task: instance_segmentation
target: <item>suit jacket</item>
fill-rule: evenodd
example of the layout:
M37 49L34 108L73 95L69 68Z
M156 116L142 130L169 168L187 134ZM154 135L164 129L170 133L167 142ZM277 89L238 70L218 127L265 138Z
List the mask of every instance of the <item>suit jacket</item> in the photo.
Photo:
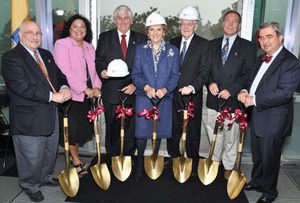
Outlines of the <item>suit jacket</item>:
M75 40L70 37L67 37L56 41L54 48L53 53L56 63L61 70L67 77L72 93L72 100L83 102L85 95L85 90L87 86L87 68L91 83L93 88L101 88L101 83L95 68L95 51L94 47L89 43L83 40L83 47L80 47Z
M153 56L152 49L146 44L142 44L137 46L135 59L134 66L132 71L132 75L133 81L137 88L136 93L136 115L144 109L150 109L154 108L144 90L145 85L147 84L157 90L162 88L166 88L168 92L162 100L158 107L158 112L160 119L157 125L157 134L159 138L170 138L172 134L171 130L172 128L172 96L177 84L178 79L179 75L179 54L178 49L174 46L170 44L166 43L165 48L161 51L159 59L157 66L157 77L155 77ZM152 119L147 120L143 117L137 117L136 120L136 132L135 130L136 137L143 138L152 138Z
M112 104L116 104L120 103L118 95L118 89L121 89L126 86L132 83L131 74L125 77L121 78L115 78L103 79L100 74L103 70L107 69L108 65L112 60L117 59L123 59L123 57L120 43L117 30L115 29L100 34L97 47L96 54L96 67L99 77L102 82L102 99ZM131 73L132 68L134 60L136 45L145 42L147 39L146 35L135 32L131 30L128 44L126 57L125 61L127 64L129 72ZM134 103L134 97L130 97L127 103Z
M202 103L203 85L207 84L208 77L209 63L209 59L210 55L208 46L209 44L208 40L205 39L194 34L186 53L182 64L180 67L180 74L179 78L175 92L176 98L177 96L176 102L180 104L181 100L179 97L178 89L182 88L182 87L190 85L194 87L195 91L195 95L193 95L193 98L195 105L202 107ZM181 36L170 40L170 43L176 46L180 51L180 47L182 38Z
M244 88L252 73L255 66L256 60L256 48L255 44L238 36L237 36L231 48L224 66L223 67L221 53L222 43L223 37L215 39L210 42L211 54L211 68L210 68L208 85L214 82L219 86L219 92L225 89L227 89L232 96L226 101L226 106L231 107L233 113L236 108L239 108L239 106L237 98L237 94ZM208 89L207 102L207 107L215 110L219 112L219 107L218 100L217 96L213 96Z
M2 66L2 73L7 87L9 98L9 100L10 133L13 135L48 136L53 133L55 125L55 118L57 109L55 104L53 102L49 102L50 93L51 89L49 84L36 61L24 47L19 43L16 47L3 54L1 68ZM44 49L38 49L48 72L51 81L55 89L58 90L61 85L67 85L67 80L56 65L53 58L52 54L48 51Z
M259 83L255 93L256 97L256 106L253 106L252 110L251 125L257 136L262 137L271 137L275 138L288 136L291 134L293 119L293 94L300 80L300 62L294 55L284 48L283 48L266 71ZM261 65L260 58L258 61L257 68L249 84L253 84L252 83ZM247 87L249 92L251 85Z

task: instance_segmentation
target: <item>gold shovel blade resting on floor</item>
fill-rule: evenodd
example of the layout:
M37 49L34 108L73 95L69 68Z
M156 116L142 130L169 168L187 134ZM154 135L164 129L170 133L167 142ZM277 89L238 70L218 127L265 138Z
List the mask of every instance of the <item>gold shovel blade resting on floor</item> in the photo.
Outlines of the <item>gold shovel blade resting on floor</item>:
M121 181L124 181L130 176L132 168L132 163L131 156L125 156L123 155L124 139L124 119L125 118L121 117L121 130L120 134L121 140L121 152L119 156L112 157L112 170L116 178Z
M217 177L219 166L219 161L214 161L212 160L212 156L214 151L216 140L218 129L219 126L216 120L214 131L210 147L209 155L207 159L199 159L198 168L198 176L200 180L204 185L208 185L212 183L215 179Z
M107 163L101 163L100 143L100 138L98 126L98 116L96 116L96 118L94 121L94 132L95 134L97 151L98 159L97 163L91 167L90 168L94 180L98 186L104 190L107 190L109 187L111 182L111 178L110 173L106 164Z
M149 178L150 178L153 180L155 180L161 175L163 171L164 161L164 157L159 155L154 154L154 153L156 146L156 138L157 134L156 130L157 126L157 115L155 115L153 120L153 124L152 151L152 155L150 156L145 156L144 159L144 165L145 171Z
M247 180L245 175L241 172L240 167L241 156L243 144L244 136L244 132L241 131L240 134L240 140L238 148L238 154L236 159L236 163L234 169L231 174L227 183L227 193L230 199L234 199L239 195L245 184Z
M173 173L175 178L178 182L183 183L190 177L192 170L192 160L191 158L187 158L184 156L185 152L186 144L186 131L187 127L185 123L187 122L188 116L188 110L184 110L183 113L183 131L182 135L181 152L181 157L173 158Z
M58 174L58 179L62 190L67 196L72 197L76 196L77 193L79 189L79 178L77 172L75 168L70 168L69 150L68 135L68 118L66 117L64 117L64 141L65 153L66 165L66 169L62 171Z

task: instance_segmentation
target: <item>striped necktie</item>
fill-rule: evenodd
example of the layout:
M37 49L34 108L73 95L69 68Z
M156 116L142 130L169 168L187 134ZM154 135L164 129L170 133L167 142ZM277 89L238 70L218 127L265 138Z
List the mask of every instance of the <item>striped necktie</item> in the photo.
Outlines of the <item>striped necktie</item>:
M226 61L228 56L229 44L229 38L226 38L226 42L222 49L221 48L222 61L223 65L224 65Z
M181 52L180 55L180 64L182 65L186 52L187 41L184 41L183 43L183 47Z

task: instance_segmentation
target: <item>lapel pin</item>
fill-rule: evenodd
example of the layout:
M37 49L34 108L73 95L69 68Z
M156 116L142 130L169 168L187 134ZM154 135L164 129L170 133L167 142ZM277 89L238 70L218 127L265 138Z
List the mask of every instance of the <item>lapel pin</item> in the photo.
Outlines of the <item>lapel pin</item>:
M133 44L135 44L135 41L133 41Z
M237 56L238 55L236 51L234 55Z
M51 63L51 61L52 60L48 59L48 63Z

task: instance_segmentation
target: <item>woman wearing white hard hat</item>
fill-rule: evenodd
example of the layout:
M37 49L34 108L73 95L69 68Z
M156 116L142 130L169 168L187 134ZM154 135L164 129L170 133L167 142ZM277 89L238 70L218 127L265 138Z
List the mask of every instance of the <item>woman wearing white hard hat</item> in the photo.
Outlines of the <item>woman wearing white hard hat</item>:
M152 139L152 129L153 119L148 120L138 114L145 109L152 109L153 105L151 99L156 101L162 99L158 107L158 115L160 119L157 125L157 137L156 152L157 154L160 144L160 140L164 138L170 138L172 135L172 102L173 92L176 86L179 75L179 50L174 46L165 42L163 38L164 38L167 28L165 19L157 12L153 12L146 18L146 33L149 39L146 43L137 46L135 60L132 72L132 79L137 88L136 93L136 127L135 135L137 139L138 159L136 174L136 178L137 180L141 178L143 174L143 157L147 139Z

